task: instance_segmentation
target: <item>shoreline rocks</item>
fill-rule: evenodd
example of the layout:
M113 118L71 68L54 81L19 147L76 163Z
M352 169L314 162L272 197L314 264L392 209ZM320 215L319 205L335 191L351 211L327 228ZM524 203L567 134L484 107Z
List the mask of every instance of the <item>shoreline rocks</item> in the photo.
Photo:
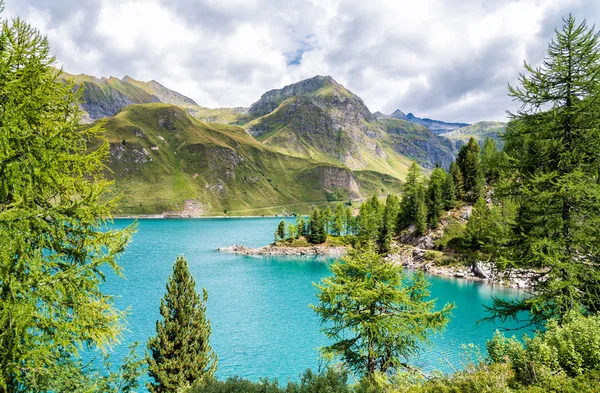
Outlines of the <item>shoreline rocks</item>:
M224 252L228 252L243 255L275 255L298 256L341 256L345 254L349 247L337 246L333 247L324 245L318 245L302 247L297 247L274 245L269 245L257 248L250 248L237 244L232 246L220 248L217 248L217 251Z

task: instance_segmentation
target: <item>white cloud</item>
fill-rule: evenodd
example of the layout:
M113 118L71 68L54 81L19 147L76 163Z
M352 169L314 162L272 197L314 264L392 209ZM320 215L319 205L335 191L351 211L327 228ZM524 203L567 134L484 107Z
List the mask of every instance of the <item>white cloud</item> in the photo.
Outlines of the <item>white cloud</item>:
M92 74L98 76L130 76L143 80L155 79L167 86L189 96L203 106L248 106L264 92L317 74L330 75L360 96L372 111L381 110L388 113L397 108L422 116L452 121L503 120L506 110L514 105L506 95L506 83L515 81L524 59L536 63L540 61L554 28L571 11L579 18L587 17L591 23L600 22L600 10L594 0L531 0L492 2L484 0L459 1L437 0L408 1L388 0L227 0L52 0L7 0L5 16L20 15L47 34L58 60L68 72Z

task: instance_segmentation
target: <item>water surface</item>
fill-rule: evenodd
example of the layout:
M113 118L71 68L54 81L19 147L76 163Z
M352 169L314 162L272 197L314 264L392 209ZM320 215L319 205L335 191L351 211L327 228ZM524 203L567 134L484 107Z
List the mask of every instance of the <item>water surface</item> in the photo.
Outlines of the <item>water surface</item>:
M262 246L272 241L274 231L281 218L215 219L144 219L138 221L138 231L119 262L124 269L125 280L111 276L102 288L106 292L118 296L116 303L120 309L129 308L128 329L123 339L123 344L115 349L115 355L120 358L126 351L126 344L135 341L145 342L149 336L154 335L156 320L160 317L158 307L174 262L178 255L184 255L199 287L203 286L209 293L207 311L212 327L211 343L219 358L218 377L237 375L255 380L261 377L277 378L281 381L294 380L307 368L317 369L319 363L318 346L328 344L321 332L318 319L308 305L316 302L315 289L312 284L329 274L327 261L314 258L268 257L250 257L218 252L214 249L238 243L251 247ZM485 341L490 338L497 327L488 323L477 326L476 321L486 316L482 304L490 304L492 296L510 298L521 295L516 291L496 288L463 280L430 276L432 296L437 298L439 307L446 302L455 302L456 308L443 336L434 338L434 346L413 362L427 369L450 369L445 357L458 369L462 344L473 343L485 349ZM121 228L131 224L132 220L118 219L113 226Z

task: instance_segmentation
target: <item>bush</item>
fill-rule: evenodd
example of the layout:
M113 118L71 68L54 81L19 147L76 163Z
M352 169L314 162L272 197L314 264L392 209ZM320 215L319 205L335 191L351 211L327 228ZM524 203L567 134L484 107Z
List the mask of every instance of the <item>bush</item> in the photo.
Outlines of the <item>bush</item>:
M462 249L462 239L465 233L465 226L453 218L452 220L444 229L443 236L440 238L435 240L434 245L439 249L451 248L456 249Z

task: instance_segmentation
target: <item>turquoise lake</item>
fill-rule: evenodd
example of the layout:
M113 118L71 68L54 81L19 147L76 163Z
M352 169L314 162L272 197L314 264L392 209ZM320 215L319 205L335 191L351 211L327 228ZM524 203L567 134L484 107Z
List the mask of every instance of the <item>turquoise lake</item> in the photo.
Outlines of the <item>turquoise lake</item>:
M199 290L203 286L209 293L207 311L212 327L211 343L219 358L217 375L222 378L237 375L254 380L262 377L277 378L284 383L289 378L296 380L306 368L318 369L320 363L317 348L327 343L320 330L319 320L308 305L316 302L315 289L312 284L329 275L328 261L311 258L271 257L250 257L217 252L215 248L238 244L255 247L270 243L280 218L209 219L138 219L138 231L119 262L127 279L120 279L111 274L103 287L103 291L117 296L116 304L119 309L129 308L128 327L121 344L113 350L116 360L124 355L128 343L138 341L144 344L147 338L155 333L155 324L160 315L158 309L172 265L178 255L185 255ZM489 323L475 324L486 315L483 304L490 304L493 296L507 298L522 296L518 291L493 287L459 279L428 276L432 284L431 292L439 307L448 301L456 304L452 319L443 335L435 337L433 346L412 362L428 370L436 369L451 370L446 359L457 369L461 366L462 344L473 343L485 350L485 343L498 327ZM132 220L119 219L110 227L121 228L131 224Z

